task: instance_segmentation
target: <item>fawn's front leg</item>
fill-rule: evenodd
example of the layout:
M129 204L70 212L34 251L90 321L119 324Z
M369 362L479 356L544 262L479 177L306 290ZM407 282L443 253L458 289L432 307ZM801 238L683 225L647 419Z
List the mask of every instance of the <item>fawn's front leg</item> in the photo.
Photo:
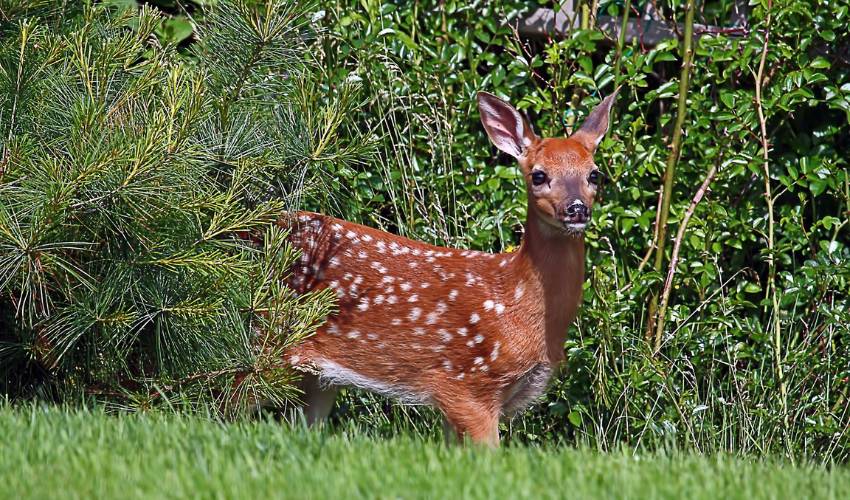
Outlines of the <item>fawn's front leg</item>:
M459 442L463 442L465 438L469 438L473 443L495 447L499 447L499 410L497 406L491 403L478 402L469 400L457 400L449 402L444 402L438 405L444 416L444 429L446 433L447 441L451 441L450 437L454 438Z

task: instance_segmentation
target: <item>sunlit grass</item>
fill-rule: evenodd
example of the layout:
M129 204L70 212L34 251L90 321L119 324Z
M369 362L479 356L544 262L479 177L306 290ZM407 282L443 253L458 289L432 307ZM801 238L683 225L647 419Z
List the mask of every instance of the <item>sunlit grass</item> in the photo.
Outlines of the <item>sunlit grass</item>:
M192 417L152 415L108 415L97 412L8 407L0 410L0 483L6 498L27 497L32 498L235 497L254 498L273 497L306 498L365 497L394 498L520 497L545 498L842 498L850 488L850 469L792 465L782 462L675 453L660 455L605 454L567 447L547 448L513 446L496 450L444 446L440 441L403 437L376 439L341 431L311 431L268 421L227 424Z

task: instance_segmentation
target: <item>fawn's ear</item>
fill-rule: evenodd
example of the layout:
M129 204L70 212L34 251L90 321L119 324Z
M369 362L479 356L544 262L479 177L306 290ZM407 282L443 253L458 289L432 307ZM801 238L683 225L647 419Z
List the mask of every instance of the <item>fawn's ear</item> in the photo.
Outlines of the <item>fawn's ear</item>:
M608 96L599 104L593 109L578 131L575 132L571 137L580 143L591 153L595 152L598 145L604 137L609 127L609 119L610 111L617 94L620 91L619 86L612 94Z
M521 114L511 105L491 94L484 92L478 92L477 99L482 123L491 141L498 149L519 159L524 157L528 148L538 139L531 127Z

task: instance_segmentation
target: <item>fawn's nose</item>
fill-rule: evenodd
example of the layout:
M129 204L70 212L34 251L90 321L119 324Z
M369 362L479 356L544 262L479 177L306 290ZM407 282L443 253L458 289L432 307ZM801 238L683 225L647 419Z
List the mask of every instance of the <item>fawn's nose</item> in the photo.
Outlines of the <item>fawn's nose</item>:
M587 223L590 217L590 209L584 203L579 200L575 200L564 209L564 221L568 223L582 224Z

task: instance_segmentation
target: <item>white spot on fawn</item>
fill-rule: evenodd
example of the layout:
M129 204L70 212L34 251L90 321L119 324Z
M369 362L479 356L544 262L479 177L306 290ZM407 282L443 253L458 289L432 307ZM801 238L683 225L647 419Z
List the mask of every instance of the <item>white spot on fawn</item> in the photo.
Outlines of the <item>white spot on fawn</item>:
M426 289L430 287L430 283L425 282L421 284L421 288L424 289Z
M416 261L410 261L408 264L408 265L410 268L414 268L418 267L419 263Z
M444 359L442 365L445 370L450 371L451 371L452 367L452 365L451 361L446 359L445 361Z
M394 295L389 295L386 300L388 304L395 304L397 301L397 297Z
M358 253L358 257L360 260L364 260L368 258L368 254L364 251L359 251Z
M408 302L410 303L414 303L418 301L418 296L417 294L413 294L408 298Z
M367 242L371 242L373 239L370 235L366 234L365 234L361 236L362 241Z
M519 300L524 294L524 285L520 284L518 284L515 289L514 292L514 298L515 300Z
M335 256L330 258L329 262L329 266L333 268L334 268L338 267L341 263L339 257Z
M346 237L351 240L354 240L356 237L356 233L353 232L353 231L349 231L346 233Z
M379 253L383 253L382 254L386 252L386 244L382 241L378 240L376 243L376 247L377 247Z
M401 290L406 291L404 292L409 291L411 290L412 286L409 282L405 282L400 285Z
M356 339L360 337L360 332L356 330L351 330L347 335L348 338L352 339Z
M468 330L466 327L462 327L457 330L457 331L460 336L466 336L468 332Z
M475 324L479 322L480 318L480 317L477 313L473 313L470 315L469 322L471 324Z
M332 226L332 228L333 230L338 232L342 230L343 228L343 226L338 223L334 223Z
M413 334L417 336L421 336L425 334L425 329L421 327L415 327L413 331Z
M483 306L485 310L486 311L490 311L494 306L495 305L493 300L487 299L489 300L484 301Z
M477 334L473 339L475 344L479 344L483 342L484 338L484 336L480 334Z
M497 314L501 314L504 312L505 308L504 304L499 303L495 305L495 311Z
M453 301L457 298L459 294L457 290L451 290L448 297L449 299L449 300Z
M462 371L460 374L455 377L458 380L460 380L464 379L465 375Z
M394 318L391 322L391 323L393 326L397 326L401 325L401 321L402 322L400 318Z
M354 285L359 285L363 282L363 278L361 275L357 275L359 276L356 276L353 282Z
M369 306L369 297L365 296L363 297L362 297L359 304L358 303L358 308L360 311L364 311L368 310Z
M426 318L426 324L432 325L436 323L439 317L439 312L438 314L435 310L434 312L429 312Z
M474 363L475 365L479 365L483 364L484 360L484 358L482 357L477 357L474 359Z
M421 316L422 310L421 308L415 307L410 312L408 317L411 321L415 321Z
M376 305L380 305L384 302L385 298L385 296L383 295L379 295L375 297L374 302Z
M382 279L382 283L389 284L394 282L395 280L395 278L391 276L384 276Z
M374 333L368 333L367 336L368 339L371 340L376 340L378 337L378 335Z
M447 332L449 331L445 329L441 329L437 331L441 337L442 341L445 343L447 343L451 341L452 337L451 333Z
M498 358L499 354L500 345L500 341L496 341L494 344L494 347L490 355L490 361L494 361Z

